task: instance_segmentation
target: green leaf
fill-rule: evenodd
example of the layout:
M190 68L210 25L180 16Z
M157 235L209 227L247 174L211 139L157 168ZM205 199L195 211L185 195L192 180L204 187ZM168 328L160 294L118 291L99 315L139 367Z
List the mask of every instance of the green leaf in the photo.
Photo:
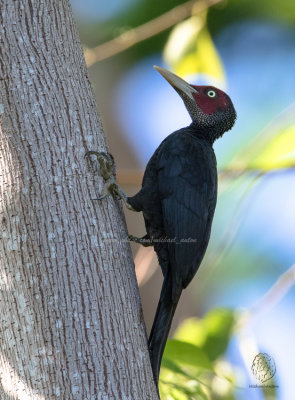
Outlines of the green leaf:
M235 322L235 317L233 311L228 309L216 309L209 312L204 319L204 323L206 327L207 333L207 337L203 348L206 353L211 361L214 360L223 355L227 348L229 341L230 340Z
M204 73L220 80L224 80L224 76L223 67L219 56L209 33L206 27L206 14L205 12L199 15L193 16L183 22L179 23L172 31L164 50L164 59L171 69L178 75L183 76Z
M160 387L161 399L182 400L199 399L208 400L208 396L204 393L201 387L197 381L192 380L185 383L176 382L168 381L160 381Z
M166 358L163 358L161 365L161 369L163 367L173 372L174 373L180 374L186 377L186 378L193 378L177 364L170 359Z
M172 339L174 340L168 340L164 351L163 360L173 360L173 362L191 366L198 367L204 369L213 371L213 367L206 354L198 347L192 344Z
M204 344L206 340L207 334L202 320L197 318L189 318L184 321L177 329L174 335L174 338L183 341L193 344L199 347L203 347Z
M192 318L185 321L177 330L175 334L175 338L195 345L203 350L211 361L213 361L224 353L228 345L232 332L235 321L235 317L233 311L229 309L219 308L207 313L203 319Z

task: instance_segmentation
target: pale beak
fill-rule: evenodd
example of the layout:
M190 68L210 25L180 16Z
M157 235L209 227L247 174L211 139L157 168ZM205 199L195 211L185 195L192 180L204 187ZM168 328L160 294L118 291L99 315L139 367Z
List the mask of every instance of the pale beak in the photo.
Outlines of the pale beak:
M197 93L198 91L185 81L183 79L169 71L161 67L155 65L154 67L171 85L180 95L180 97L182 93L186 95L193 100L194 100L193 95L193 93Z

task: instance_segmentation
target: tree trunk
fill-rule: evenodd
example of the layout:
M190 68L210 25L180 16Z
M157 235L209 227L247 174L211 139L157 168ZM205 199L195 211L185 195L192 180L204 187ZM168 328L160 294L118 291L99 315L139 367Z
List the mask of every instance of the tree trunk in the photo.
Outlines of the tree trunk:
M109 196L101 202L96 201L103 184L102 179L92 171L84 156L87 150L106 150L101 124L90 85L80 44L68 0L28 0L22 1L0 0L0 75L1 104L0 135L0 399L41 400L156 399L157 395L150 368L144 324L129 243L122 241L127 235L120 203Z

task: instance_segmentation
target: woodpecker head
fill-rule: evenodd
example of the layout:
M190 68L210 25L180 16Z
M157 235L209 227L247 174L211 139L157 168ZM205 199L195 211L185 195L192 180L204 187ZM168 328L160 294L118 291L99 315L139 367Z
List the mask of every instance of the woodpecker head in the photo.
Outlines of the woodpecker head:
M173 73L163 68L157 66L153 66L171 85L175 89L182 99L187 109L194 124L202 131L206 131L212 140L213 141L224 134L223 133L231 129L234 124L236 117L236 112L229 96L221 90L211 86L199 86L191 85Z

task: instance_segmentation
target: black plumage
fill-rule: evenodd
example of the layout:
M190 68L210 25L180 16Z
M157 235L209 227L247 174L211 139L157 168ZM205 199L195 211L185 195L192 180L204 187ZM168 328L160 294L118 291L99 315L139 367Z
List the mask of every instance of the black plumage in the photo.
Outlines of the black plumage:
M215 208L217 195L217 184L216 161L213 148L204 135L198 133L198 128L193 124L188 127L180 130L168 136L158 148L147 165L144 176L141 191L133 197L128 197L128 203L137 211L143 211L144 218L147 232L157 254L164 278L157 314L149 340L153 370L159 369L162 355L169 331L175 309L183 289L188 285L198 269L206 250L210 235L212 220Z
M196 265L203 256L209 237L213 214L216 205L217 187L216 161L213 148L204 135L199 134L197 128L193 125L175 132L167 137L157 149L147 165L142 184L142 189L134 196L128 198L128 203L137 211L143 211L144 218L147 232L159 257L159 261L164 277L171 271L172 286L169 300L177 299L179 290L186 287L196 272Z
M181 96L193 120L192 124L169 135L159 146L148 163L145 171L141 190L134 196L128 198L128 202L134 210L143 212L147 234L145 238L149 240L155 249L164 278L163 284L155 317L149 340L149 349L155 382L158 383L159 372L162 357L176 307L183 289L187 287L197 271L204 256L210 237L211 227L217 199L217 178L216 159L212 145L215 139L219 137L234 124L236 114L230 98L223 92L216 88L190 85L168 71L157 68L162 75L168 80Z

